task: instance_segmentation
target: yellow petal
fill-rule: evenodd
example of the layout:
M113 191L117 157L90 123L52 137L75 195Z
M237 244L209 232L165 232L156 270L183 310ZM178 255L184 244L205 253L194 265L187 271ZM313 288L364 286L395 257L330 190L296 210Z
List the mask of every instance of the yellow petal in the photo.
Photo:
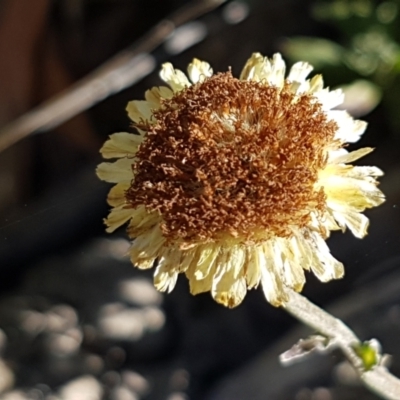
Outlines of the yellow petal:
M221 281L219 286L212 293L214 300L223 305L229 308L233 308L238 306L243 300L247 292L246 283L244 278L240 278L236 280L231 283L227 277L223 277L225 278ZM226 279L227 283L228 282L226 286L222 286Z
M247 290L244 276L235 277L237 269L241 270L244 260L237 259L233 254L232 250L224 249L224 251L220 253L217 263L217 267L211 290L212 297L219 303L230 308L235 307L241 303L245 296ZM235 264L237 263L241 264L238 266Z
M344 97L343 91L341 89L337 89L332 91L330 91L328 87L324 89L314 93L314 95L322 106L324 110L330 110L343 103Z
M241 72L240 76L240 80L251 80L254 78L254 74L256 67L262 65L265 61L264 62L264 57L259 53L253 53L252 55L247 61Z
M174 92L177 92L191 85L187 78L185 74L181 71L177 69L174 69L171 63L164 63L161 68L160 75L161 79L169 85Z
M284 289L282 281L280 276L280 272L275 268L274 268L276 260L275 259L275 255L271 244L272 243L268 242L264 244L262 253L260 250L257 254L261 272L261 281L264 294L268 302L273 305L277 307L282 305L288 301L288 297Z
M146 121L150 121L152 117L152 110L150 104L145 100L134 100L129 102L126 108L129 117L133 122L137 123Z
M165 243L165 239L162 235L158 225L147 231L143 234L139 236L134 240L130 249L130 254L132 263L140 268L150 268L155 258L159 257L161 250Z
M178 268L180 257L180 251L173 249L167 249L163 254L159 261L159 263L154 274L154 285L156 289L163 292L166 291L169 293L173 290L176 284L178 275Z
M190 79L194 84L199 82L203 82L207 77L211 77L213 75L213 71L209 64L206 62L199 60L195 58L189 65L188 68L188 75Z
M201 280L208 276L213 265L216 260L220 250L218 246L209 245L204 248L201 252L200 257L195 267L194 275L197 280Z
M282 58L280 53L275 53L272 58L271 63L271 71L269 75L268 77L267 75L267 80L270 84L279 88L282 88L283 85L285 80L285 75L286 67L285 63Z
M196 279L194 276L187 273L186 275L189 281L190 292L192 295L196 295L202 293L211 291L213 283L215 270L215 265L211 268L211 273L204 278L202 279Z
M376 182L373 177L369 177L362 179L351 178L344 176L333 175L323 181L324 191L327 197L327 205L329 209L342 212L347 210L360 212L365 210L367 208L371 208L381 204L386 200L383 194L376 186Z
M126 202L125 191L129 188L130 184L126 182L122 182L124 183L118 183L117 185L113 186L111 190L109 192L107 197L107 201L110 206L116 207L124 205Z
M103 163L99 164L96 170L96 174L100 179L110 183L130 182L133 178L133 174L132 169L133 160L129 158L122 158L113 163Z
M309 93L313 94L314 93L319 91L323 89L323 80L322 75L319 74L314 76L313 77L310 81Z
M169 99L173 97L173 91L168 88L168 87L163 86L161 87L154 87L150 89L145 92L145 98L149 105L151 109L152 109L156 110L160 108L162 99Z
M306 78L310 73L313 69L312 65L306 62L296 62L291 68L289 73L287 77L287 80L291 82L304 82Z
M337 260L330 254L330 250L325 241L317 232L311 232L310 237L313 242L314 248L314 252L313 256L319 259L322 264L322 272L318 263L314 261L311 265L311 269L322 282L326 282L333 279L338 279L344 276L344 267L342 263Z
M119 206L112 209L110 213L104 222L108 227L105 232L111 233L122 225L126 223L131 217L134 211L131 209L127 208L123 208L123 206Z
M107 140L101 149L100 152L104 158L108 159L111 158L132 157L136 154L138 147L143 140L143 136L139 135L130 134L125 132L115 133L110 136L109 140Z
M364 215L358 212L347 210L346 211L340 212L334 211L332 212L334 217L340 226L344 229L348 227L354 235L354 236L358 238L362 238L366 236L369 224L369 219Z
M258 246L255 246L247 250L246 259L244 265L245 272L246 276L246 282L249 289L257 287L259 283L261 278L261 274L259 260L257 254L259 250Z
M305 279L304 270L300 262L299 252L296 241L292 238L286 239L280 239L277 244L280 248L281 253L283 258L283 269L285 281L285 284L290 287L297 291L301 291L305 283Z
M344 143L353 143L358 141L366 129L367 125L366 121L358 120L354 120L352 116L346 111L342 110L328 110L327 113L328 118L333 120L337 123L338 127L334 138L339 140Z
M347 153L340 155L330 162L338 164L343 163L349 163L357 160L365 156L370 153L375 149L373 148L368 147L366 148L362 148L349 153Z

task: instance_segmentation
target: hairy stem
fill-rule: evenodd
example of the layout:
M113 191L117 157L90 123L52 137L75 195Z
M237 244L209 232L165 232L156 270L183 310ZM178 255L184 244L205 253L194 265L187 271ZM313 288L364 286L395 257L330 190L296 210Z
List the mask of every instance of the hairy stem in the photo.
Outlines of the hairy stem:
M391 400L400 400L400 380L389 372L386 367L378 363L371 368L367 368L365 363L359 353L356 352L356 348L360 346L361 342L350 328L345 325L342 321L334 317L311 302L305 297L292 290L287 290L289 301L285 306L285 310L302 322L329 339L330 343L340 348L358 373L361 379L368 388L384 399ZM380 359L380 354L377 354L377 359Z

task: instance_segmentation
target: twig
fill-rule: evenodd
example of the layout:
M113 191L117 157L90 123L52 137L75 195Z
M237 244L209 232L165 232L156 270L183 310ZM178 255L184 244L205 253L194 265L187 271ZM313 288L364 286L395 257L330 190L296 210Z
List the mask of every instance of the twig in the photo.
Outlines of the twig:
M178 27L211 11L228 0L196 0L178 10L160 22L135 44L120 52L108 61L63 92L47 101L0 129L0 152L34 132L48 130L62 123L97 103L112 94L120 91L132 85L153 70L155 66L155 59L149 53L165 41L168 36Z
M318 307L303 296L291 290L287 290L289 300L285 307L288 312L299 320L317 331L324 336L329 339L329 344L340 348L358 373L361 379L368 388L383 398L389 400L400 400L400 380L391 374L381 362L381 354L376 354L377 363L371 367L367 366L365 361L357 350L362 344L355 334L340 320L334 317ZM369 350L377 352L377 349L371 349Z

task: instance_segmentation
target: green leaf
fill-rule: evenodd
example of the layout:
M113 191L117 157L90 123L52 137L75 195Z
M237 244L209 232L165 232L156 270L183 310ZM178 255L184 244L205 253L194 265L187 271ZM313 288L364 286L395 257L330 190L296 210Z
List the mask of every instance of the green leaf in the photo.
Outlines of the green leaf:
M360 343L356 345L353 347L356 354L359 356L363 363L365 370L368 371L372 369L378 362L378 355L376 349L371 346L369 342L363 342L365 343Z
M324 39L309 37L297 37L295 38L287 39L283 46L283 53L292 60L296 61L300 60L310 62L315 68L320 68L326 65L339 65L342 60L343 48L339 45L331 41Z

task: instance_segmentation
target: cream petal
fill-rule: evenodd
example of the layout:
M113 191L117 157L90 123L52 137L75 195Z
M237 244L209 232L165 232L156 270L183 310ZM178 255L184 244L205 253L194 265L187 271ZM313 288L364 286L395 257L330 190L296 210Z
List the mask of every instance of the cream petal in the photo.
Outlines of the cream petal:
M246 255L245 251L243 247L239 245L236 245L231 249L230 254L230 261L232 265L234 278L236 279L241 276L244 276L243 266L244 266Z
M301 232L295 233L292 239L292 245L298 255L298 261L304 270L310 271L313 258L312 251L309 244L305 238L305 233L306 233L308 237L308 232Z
M211 67L208 63L195 58L189 65L188 68L188 75L191 81L195 84L201 82L202 82L207 78L212 76L213 75L213 71Z
M345 143L352 143L357 142L365 131L367 126L367 122L360 120L354 120L350 114L346 111L340 110L329 110L327 112L328 118L333 120L338 124L338 129L335 134L334 138L339 140Z
M271 71L267 79L270 84L279 88L282 88L285 80L285 76L286 66L280 54L281 53L275 53L271 61Z
M136 256L136 255L130 258L132 265L139 269L144 270L153 268L156 260L157 260L157 257L152 257L143 255L141 256Z
M189 281L190 291L191 294L196 295L204 292L211 291L215 280L216 271L219 264L218 264L221 259L221 253L218 253L217 259L213 261L212 264L209 264L209 270L203 279L197 279L196 276L198 261L200 261L202 251L201 246L198 250L196 255L188 268L185 273Z
M334 217L338 223L342 228L348 227L356 238L363 238L367 234L367 230L369 225L369 219L364 215L358 212L347 210L342 213L336 211L332 211Z
M311 265L311 269L322 282L326 282L333 279L338 279L344 276L344 267L342 263L337 260L330 254L330 250L325 241L317 232L311 232L310 235L312 239L315 246L315 253L314 253L323 264L323 269L322 274L319 269L314 269L314 265Z
M309 93L312 94L321 91L323 88L323 80L322 75L318 74L314 76L310 81Z
M171 88L175 92L177 92L191 85L185 74L181 71L177 69L174 69L172 63L164 63L160 72L160 76L162 80L166 82Z
M258 65L254 68L254 75L252 79L259 82L268 82L268 79L271 73L271 65L270 61L266 58L262 64Z
M98 165L96 171L97 176L102 180L111 183L130 182L134 176L132 170L133 159L129 158L122 158L113 163L107 163L105 162Z
M147 218L151 217L155 214L153 213L149 213L146 209L144 205L140 205L134 209L135 213L133 215L130 224L129 228L128 229L132 228L133 230L135 226ZM154 221L151 226L155 226L155 222Z
M142 270L154 268L153 267L156 260L156 257L138 257L133 265Z
M165 86L162 86L158 87L158 88L160 92L160 95L162 99L170 99L174 96L174 92L169 88Z
M208 276L219 254L220 248L216 246L210 245L202 249L200 257L195 268L195 272L194 273L195 279L199 280L203 279Z
M161 96L158 87L153 87L150 89L146 90L145 95L145 100L148 104L150 108L150 109L154 109L156 110L160 108L161 102L160 103Z
M351 127L346 135L343 135L344 140L349 143L354 143L358 141L365 131L367 127L367 123L365 121L359 120L352 120L352 127Z
M365 156L375 150L373 149L375 148L365 147L367 148L362 148L348 153L340 152L343 154L338 154L335 158L331 158L329 162L337 164L344 163L349 163L357 160Z
M260 53L253 53L250 59L246 63L244 67L240 76L240 80L244 80L265 81L269 84L277 87L282 88L285 78L285 74L286 66L284 61L279 53L274 54L270 61L267 57L263 57Z
M377 183L375 178L383 175L383 171L376 167L370 166L356 166L345 164L331 164L327 163L329 164L319 173L319 178L323 181L333 176L337 178L344 179L346 178L351 180L348 182L355 182L351 179L359 180L363 182L373 183L374 187Z
M143 205L135 209L135 213L132 217L127 230L130 237L136 237L143 234L143 233L154 227L159 227L162 221L158 213L154 212L148 212ZM161 236L161 230L160 233Z
M214 276L214 285L218 284L218 281L223 278L222 277L226 275L230 272L232 272L231 270L232 264L230 263L229 252L222 248L215 263L216 268L216 272ZM233 272L231 275L232 279L233 277Z
M295 93L298 95L305 94L309 94L310 90L310 81L308 80L304 81L303 83L295 82L291 84L292 88L291 88L293 92L293 89L293 85L296 83L296 89L294 92Z
M384 174L382 170L377 167L371 166L349 166L352 168L348 168L345 175L349 177L355 178L358 179L366 179L370 177L376 177L383 176Z
M296 242L293 238L287 239L280 239L278 244L283 257L283 267L285 282L287 286L291 287L298 292L301 291L305 283L305 278L304 271L302 265L300 261L300 253Z
M125 206L121 206L113 208L108 216L104 221L107 226L106 232L111 233L118 228L127 222L131 217L134 211L132 209L126 208L122 208Z
M337 210L346 209L353 210L358 212L363 211L367 208L375 207L383 203L386 200L383 194L376 186L376 182L374 178L370 177L362 179L357 179L349 177L336 175L331 175L323 181L324 191L327 197L327 204L329 208Z
M129 117L133 122L138 123L142 122L147 121L151 122L152 116L152 110L149 102L145 100L135 100L128 102L126 109L127 112Z
M181 257L181 253L179 249L171 248L165 248L160 259L157 267L154 274L154 285L156 289L163 292L166 291L169 293L173 290L177 281L178 274L179 270L179 264Z
M167 87L163 86L159 87L154 87L150 89L145 92L145 98L149 105L149 106L152 110L156 110L160 108L162 100L167 99L171 99L173 96L173 91Z
M300 82L295 81L290 83L290 89L292 93L296 94L300 94L303 90L302 83Z
M196 295L202 293L211 291L213 283L213 274L209 274L208 276L203 279L201 279L197 280L195 277L191 276L187 276L189 281L190 292L192 295ZM212 269L213 270L215 269L215 265Z
M296 237L296 241L300 254L301 254L302 266L306 271L313 271L316 276L323 275L324 271L321 262L315 253L315 249L309 239L308 239L310 235L309 230L305 232L307 235L307 240L303 235L299 235Z
M148 104L150 109L155 110L159 109L161 105L161 100L171 98L173 95L173 93L169 88L165 87L152 87L152 88L146 91L145 94L145 98Z
M307 262L303 264L303 268L307 270L310 269L315 274L317 278L323 282L326 282L332 279L337 279L343 276L344 271L343 264L338 261L331 256L329 249L325 242L318 232L308 231L302 233L306 235L307 239L303 236L297 236L297 243L302 254Z
M182 258L179 267L179 272L186 272L191 266L192 265L196 265L197 263L198 256L199 252L199 246L197 246L192 249L188 250L185 250L182 254Z
M324 110L329 110L339 105L343 102L344 98L343 90L339 89L338 89L331 91L330 92L328 88L326 88L322 90L314 93L314 95L321 104Z
M261 62L255 64L249 74L249 79L259 82L268 82L272 71L271 67L271 63L268 59L267 57L264 57Z
M328 158L327 163L327 167L331 166L329 165L332 164L337 164L336 161L337 158L347 154L349 153L346 149L342 148L338 148L340 149L336 149L328 150L327 154Z
M103 157L107 159L112 158L132 157L136 154L138 147L143 140L143 136L131 134L124 132L116 133L110 135L109 141L108 139L103 146L100 151Z
M300 83L304 82L306 78L310 73L313 69L313 66L306 62L296 62L292 67L287 77L287 80L291 82L300 82Z
M212 290L212 295L215 301L229 308L233 308L238 306L243 300L247 292L246 283L244 278L240 278L234 281L231 285L229 280L226 276L220 281L220 285L213 291ZM225 289L223 284L226 279L227 285Z
M156 289L162 292L166 292L170 293L174 288L176 284L178 276L178 272L174 271L170 271L165 269L164 265L160 264L156 269L154 276L154 285ZM165 260L163 259L160 261L162 262Z
M189 278L188 276L189 282L190 293L194 296L197 294L203 293L211 291L212 283L213 281L212 276L207 276L207 277L203 279Z
M160 230L158 226L151 229L145 233L139 236L134 240L130 249L130 255L132 263L140 268L144 268L140 263L147 260L153 260L158 257L162 249L165 244L165 239L162 235Z
M116 184L118 185L113 186L111 190L109 192L107 197L107 201L110 206L116 207L121 206L126 204L125 191L129 188L130 184L125 182L121 183Z
M240 75L240 80L252 80L254 76L255 68L257 65L261 65L264 61L264 57L259 53L253 53L252 55L247 61L244 66Z
M330 210L328 206L328 208L325 212L322 218L322 222L325 227L326 227L327 231L327 235L328 237L330 235L330 231L339 230L341 229L336 222Z
M257 252L261 251L258 245L247 249L246 259L244 263L244 267L247 286L250 289L257 287L260 281L261 277L261 272L260 268L259 259L257 255Z
M235 277L236 270L242 268L242 265L235 265L241 261L232 254L236 250L230 251L227 250L222 253L218 261L217 269L214 278L211 291L212 297L219 303L230 308L235 307L241 303L245 296L246 292L246 283L244 277Z
M263 245L263 252L257 252L258 262L260 266L261 276L261 282L264 294L268 302L277 307L282 305L289 300L286 293L284 290L283 284L279 272L274 268L275 264L275 256L272 247L271 243L268 242Z

